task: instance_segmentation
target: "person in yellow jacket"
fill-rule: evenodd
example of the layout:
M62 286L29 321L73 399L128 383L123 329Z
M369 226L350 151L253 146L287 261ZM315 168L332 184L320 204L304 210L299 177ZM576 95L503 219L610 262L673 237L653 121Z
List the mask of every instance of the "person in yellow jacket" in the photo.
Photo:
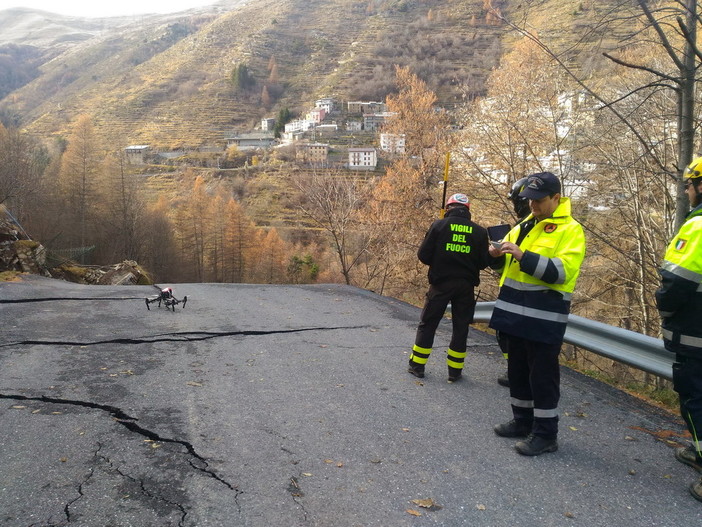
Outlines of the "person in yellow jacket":
M684 173L686 191L692 210L668 246L660 269L661 285L656 292L656 302L662 321L662 330L665 349L676 354L673 370L673 386L679 397L681 414L692 437L692 445L675 451L676 459L702 472L702 326L700 318L702 311L702 157L693 160ZM702 480L690 485L690 493L702 502Z
M491 266L495 269L501 268L500 288L489 326L499 332L506 341L508 360L508 373L513 420L494 427L495 434L504 437L527 438L516 443L515 448L522 455L534 456L558 450L558 404L560 397L560 375L559 356L569 315L571 299L585 254L585 239L582 227L571 215L570 199L561 196L561 183L557 176L549 172L530 175L519 196L528 198L531 214L511 230L499 247L491 246L488 252L495 260Z

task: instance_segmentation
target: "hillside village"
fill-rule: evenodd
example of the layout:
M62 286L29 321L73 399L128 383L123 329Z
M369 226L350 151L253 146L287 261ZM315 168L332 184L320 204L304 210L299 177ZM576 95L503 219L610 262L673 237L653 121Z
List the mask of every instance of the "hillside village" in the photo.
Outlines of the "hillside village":
M314 106L301 116L279 124L277 117L264 117L255 130L227 134L217 146L167 151L152 149L150 145L131 145L125 148L126 158L131 165L151 164L182 166L193 164L217 169L256 166L273 152L278 151L282 160L302 168L374 172L381 173L389 163L406 153L406 134L385 133L384 128L396 114L388 111L387 103L379 101L341 101L332 97L324 97L315 101ZM562 174L565 194L576 199L584 196L592 182L590 176L597 169L595 164L580 161L576 163L568 151L561 149L539 157L540 165L545 169ZM558 99L558 108L561 113L556 132L560 140L571 134L574 123L573 116L577 111L582 119L582 107L589 106L592 110L593 102L584 92L561 93ZM509 174L492 166L489 159L476 159L482 171L503 184L509 184ZM473 155L472 146L464 145L463 150L469 156ZM489 98L479 104L493 105ZM590 203L594 207L602 207L602 203ZM460 127L454 126L456 133Z
M275 117L264 117L257 129L245 132L233 133L223 138L221 147L197 148L196 152L212 154L209 161L222 169L222 157L232 157L233 152L239 153L246 158L245 162L256 166L262 156L274 149L287 149L292 151L292 161L312 168L333 168L364 171L373 171L379 168L385 160L391 160L393 156L405 153L405 135L383 133L383 126L392 116L384 102L366 101L354 101L342 102L329 96L317 100L312 108L301 118L296 118L284 123L278 123ZM158 162L181 164L187 154L191 152L186 149L173 152L153 150L150 145L130 145L125 148L126 159L134 165ZM275 131L277 124L282 129L278 135Z

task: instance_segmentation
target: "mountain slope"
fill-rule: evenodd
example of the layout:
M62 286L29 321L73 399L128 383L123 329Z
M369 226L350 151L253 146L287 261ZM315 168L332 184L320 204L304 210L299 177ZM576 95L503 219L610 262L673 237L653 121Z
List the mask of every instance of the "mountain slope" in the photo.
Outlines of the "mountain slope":
M507 0L379 0L222 0L218 6L167 16L152 16L126 24L119 20L90 34L82 43L64 37L60 47L56 42L41 49L48 59L36 69L34 80L8 94L0 103L5 113L18 114L27 130L40 136L65 135L78 114L91 114L98 130L114 147L147 143L157 148L193 147L220 143L229 132L254 128L261 117L275 114L280 108L289 107L293 112L307 110L319 96L335 96L340 99L383 98L392 88L394 64L410 65L436 92L445 106L484 92L484 82L490 70L498 63L507 27L489 18L486 4L509 6ZM236 92L229 79L236 65L245 63L256 81L252 89ZM551 21L560 31L569 31L562 19ZM555 4L566 10L577 2L566 1ZM265 85L269 101L262 94ZM275 62L275 74L269 70Z

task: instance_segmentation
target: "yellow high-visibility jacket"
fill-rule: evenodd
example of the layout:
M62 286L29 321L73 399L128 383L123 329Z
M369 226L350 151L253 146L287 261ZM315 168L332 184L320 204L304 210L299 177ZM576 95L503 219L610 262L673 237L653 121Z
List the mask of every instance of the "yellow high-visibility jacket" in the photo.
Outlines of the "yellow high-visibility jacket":
M555 344L561 342L566 329L571 299L585 254L586 242L582 227L571 215L570 198L561 198L559 205L551 217L538 222L518 244L525 254L519 262L510 255L505 255L500 282L500 290L489 326L503 333L535 341ZM519 240L521 231L534 217L530 215L512 229L505 239L515 243Z
M659 272L661 276L661 286L656 292L656 302L662 319L663 337L666 349L680 354L699 358L702 357L702 204L691 211L686 220L668 246Z

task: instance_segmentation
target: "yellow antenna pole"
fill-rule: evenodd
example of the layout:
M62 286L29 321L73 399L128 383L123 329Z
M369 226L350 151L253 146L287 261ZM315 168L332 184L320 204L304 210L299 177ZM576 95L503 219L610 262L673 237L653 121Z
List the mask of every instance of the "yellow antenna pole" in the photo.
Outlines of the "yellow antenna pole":
M444 217L446 211L445 207L446 199L448 178L450 165L450 152L446 152L444 172L443 183L443 190L442 207L440 211L440 218Z

